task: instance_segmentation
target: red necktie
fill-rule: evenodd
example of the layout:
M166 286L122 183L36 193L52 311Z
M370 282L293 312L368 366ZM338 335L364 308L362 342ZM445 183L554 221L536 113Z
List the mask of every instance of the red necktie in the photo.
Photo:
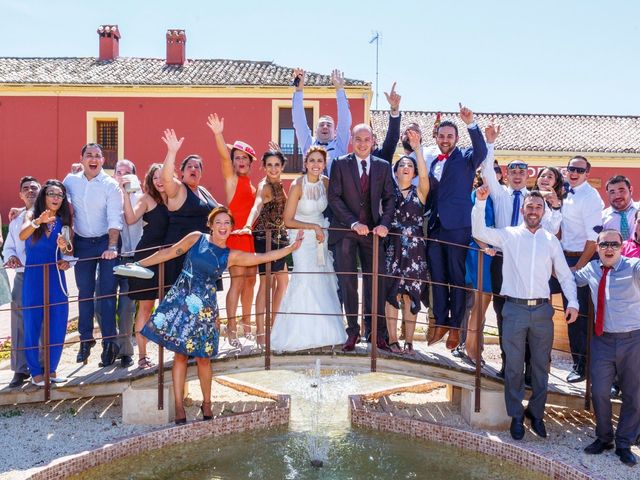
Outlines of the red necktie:
M604 326L605 297L606 281L608 272L611 270L611 267L602 266L602 276L598 288L597 308L596 315L595 332L597 336L601 336L603 332Z
M439 154L436 159L439 161L445 160L449 158L449 155L447 154Z
M368 189L367 188L368 182L368 177L366 169L367 168L367 164L366 160L361 160L362 170L362 174L360 178L361 188L363 192Z

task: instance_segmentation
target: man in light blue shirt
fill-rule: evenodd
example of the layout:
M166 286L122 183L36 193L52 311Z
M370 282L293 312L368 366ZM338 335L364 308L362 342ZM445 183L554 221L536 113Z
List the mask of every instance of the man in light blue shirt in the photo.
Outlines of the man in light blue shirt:
M116 295L117 282L112 270L117 263L119 235L123 227L123 200L117 181L105 173L103 169L104 159L100 145L91 142L83 147L81 153L82 172L67 175L64 181L74 212L74 251L79 260L75 267L75 276L79 291L79 314L78 329L80 334L81 344L77 359L78 364L86 361L94 344L93 331L94 302L88 299L93 299L96 285L96 270L99 264L98 278L99 290L104 297L100 303L101 319L99 323L103 340L102 366L107 366L113 364L118 353L117 332L115 321Z
M623 257L620 251L623 241L622 233L613 229L606 229L598 235L596 244L599 257L575 272L577 286L589 287L595 308L595 323L591 340L591 360L590 364L592 387L591 392L596 420L596 440L583 450L588 454L599 454L614 447L615 439L615 453L625 465L634 466L638 461L630 449L640 433L640 336L640 259ZM622 404L615 433L612 424L611 388L616 375L622 392Z
M331 116L325 115L319 117L314 138L309 127L304 110L303 90L305 81L304 69L294 69L294 82L295 90L292 101L292 118L298 144L304 154L313 145L324 146L327 151L327 171L330 172L333 159L347 154L350 140L350 132L352 119L346 94L344 89L345 81L343 73L338 70L332 70L331 79L336 91L338 119L337 128L334 120Z

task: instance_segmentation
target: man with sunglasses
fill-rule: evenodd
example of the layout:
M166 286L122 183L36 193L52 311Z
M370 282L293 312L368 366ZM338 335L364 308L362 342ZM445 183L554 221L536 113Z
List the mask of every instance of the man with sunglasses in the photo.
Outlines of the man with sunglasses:
M640 329L640 260L627 258L621 255L622 235L617 230L610 229L601 231L597 238L598 259L592 261L574 273L577 285L590 289L596 313L594 331L591 341L591 392L596 420L596 440L583 450L588 454L599 454L614 447L615 438L615 453L625 465L634 466L638 460L630 450L640 431ZM614 435L610 391L616 375L623 394L617 428Z
M589 185L588 180L591 165L584 156L574 156L566 168L566 174L565 178L569 185L567 195L562 204L561 212L562 216L561 228L562 234L561 242L565 257L572 271L580 269L593 259L596 252L596 239L602 228L602 212L604 204L597 190ZM587 327L587 316L590 298L588 288L578 288L578 301L580 305L580 315L577 321L568 326L569 341L573 359L573 367L566 379L569 383L582 382L586 377ZM552 293L562 293L556 280L552 280ZM566 308L567 300L563 295L563 303Z
M494 125L492 121L485 130L485 135L487 142L487 156L482 165L482 175L489 189L494 208L496 228L516 227L524 221L521 208L524 198L530 193L526 185L529 174L528 164L521 160L513 160L508 163L506 170L506 189L499 183L494 172L494 145L500 133L500 126ZM502 311L506 300L500 295L503 281L502 271L503 267L503 255L497 255L492 259L491 268L491 284L494 295L492 301L496 315L501 353L502 363L498 376L504 379L504 369L505 355L502 342L503 322ZM557 233L561 219L559 210L546 209L542 221L542 227L553 234ZM525 354L525 384L531 385L530 351L528 345Z
M19 387L30 377L24 349L24 330L22 306L22 295L24 275L24 265L26 261L25 242L19 239L19 235L23 224L26 211L33 207L41 187L38 181L32 176L21 177L19 196L25 206L21 213L9 223L7 236L3 250L3 258L6 259L4 267L16 269L12 291L11 314L11 370L15 372L9 385L10 389Z

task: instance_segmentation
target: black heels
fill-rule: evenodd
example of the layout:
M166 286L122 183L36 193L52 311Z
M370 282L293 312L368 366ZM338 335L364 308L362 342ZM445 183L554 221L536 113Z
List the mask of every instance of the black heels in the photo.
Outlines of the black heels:
M186 413L183 406L182 410L183 416L179 418L177 417L175 417L174 421L175 425L183 425L187 423Z
M213 419L213 415L205 415L204 408L205 405L208 405L210 411L211 402L202 402L200 409L204 421L212 420Z

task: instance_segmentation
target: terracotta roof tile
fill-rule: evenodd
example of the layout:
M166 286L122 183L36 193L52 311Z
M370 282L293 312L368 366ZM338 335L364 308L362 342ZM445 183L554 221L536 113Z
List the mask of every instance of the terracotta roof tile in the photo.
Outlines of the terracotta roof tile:
M496 143L496 150L534 151L539 152L578 152L640 154L640 116L588 115L500 113L476 113L475 118L482 129L493 119L502 127L501 134ZM402 128L413 121L420 125L424 136L430 137L436 116L436 112L426 112L408 111L402 113ZM371 111L371 123L378 138L384 138L388 122L388 111ZM456 112L442 112L442 120L453 120L461 132L466 128ZM465 134L461 134L459 143L463 146L469 146L469 137Z
M293 73L293 68L285 67L266 61L256 61L213 59L198 59L188 60L184 66L167 65L165 59L138 58L122 57L109 61L99 61L96 57L84 58L6 58L0 58L0 83L11 84L102 85L221 86L289 86ZM332 86L330 76L307 71L306 86ZM366 86L370 83L359 80L347 79L346 86Z

